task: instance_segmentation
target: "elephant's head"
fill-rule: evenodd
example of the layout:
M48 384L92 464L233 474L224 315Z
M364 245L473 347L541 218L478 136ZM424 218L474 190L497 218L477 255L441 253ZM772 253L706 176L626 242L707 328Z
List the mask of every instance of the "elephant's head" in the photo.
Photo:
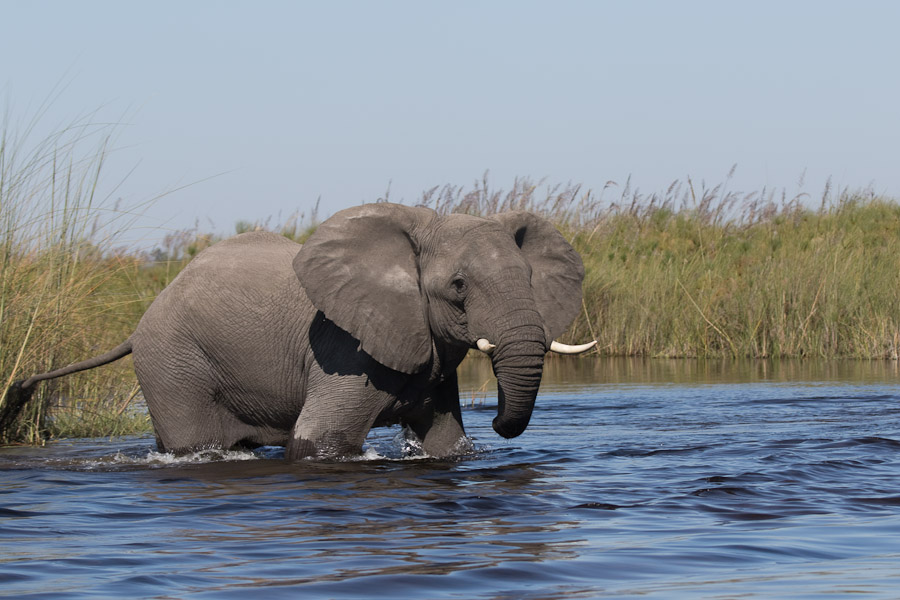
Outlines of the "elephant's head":
M540 382L544 357L553 339L564 331L581 307L581 285L584 273L580 257L549 221L528 212L508 212L488 218L459 215L440 216L430 209L380 203L343 210L319 226L294 259L295 270L312 303L329 319L360 341L360 348L386 367L411 375L431 367L434 352L460 355L459 349L479 347L490 351L499 389L499 409L492 426L499 435L509 438L522 434L529 421Z

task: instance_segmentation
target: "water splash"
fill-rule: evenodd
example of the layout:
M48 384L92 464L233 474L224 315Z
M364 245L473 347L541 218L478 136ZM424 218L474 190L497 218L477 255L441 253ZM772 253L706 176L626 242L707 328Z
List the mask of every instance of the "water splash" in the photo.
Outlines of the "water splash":
M88 470L99 469L99 470L124 467L164 467L194 464L204 464L216 462L229 462L258 460L266 457L255 451L245 450L232 450L206 449L184 454L176 454L168 452L161 452L151 449L143 453L138 454L119 451L112 455L86 460L81 463L81 467Z

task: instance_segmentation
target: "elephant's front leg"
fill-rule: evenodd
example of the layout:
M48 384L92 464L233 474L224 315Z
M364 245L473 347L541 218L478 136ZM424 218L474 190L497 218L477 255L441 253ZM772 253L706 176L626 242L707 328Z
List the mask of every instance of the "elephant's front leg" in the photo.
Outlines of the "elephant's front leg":
M455 373L437 387L426 399L421 408L404 417L403 421L416 435L422 443L424 452L430 456L437 458L455 455L465 452L468 448L468 443L463 426L460 407L457 377Z
M298 459L306 457L330 457L355 456L360 454L367 435L377 417L385 407L393 402L395 397L362 382L363 377L356 377L335 379L330 377L323 382L308 389L304 405L291 433L285 452L287 459Z

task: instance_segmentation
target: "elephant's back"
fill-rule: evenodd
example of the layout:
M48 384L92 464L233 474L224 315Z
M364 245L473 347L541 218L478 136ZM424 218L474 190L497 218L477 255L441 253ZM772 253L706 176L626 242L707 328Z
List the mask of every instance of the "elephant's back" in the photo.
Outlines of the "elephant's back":
M293 258L301 246L283 236L267 232L249 232L218 242L198 254L160 294L148 310L146 317L160 311L165 311L167 319L185 312L197 316L212 312L211 318L223 316L215 312L231 308L253 312L266 307L279 296L295 296L298 289L303 293L292 267Z
M256 231L240 234L216 243L202 251L185 268L181 273L191 273L198 270L207 273L265 269L264 263L281 268L286 264L290 267L293 259L302 246L281 235L269 232ZM289 267L289 273L293 275L293 270Z

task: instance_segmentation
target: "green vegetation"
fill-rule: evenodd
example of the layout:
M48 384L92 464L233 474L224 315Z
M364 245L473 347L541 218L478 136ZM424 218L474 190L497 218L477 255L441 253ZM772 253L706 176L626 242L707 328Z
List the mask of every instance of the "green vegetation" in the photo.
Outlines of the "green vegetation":
M116 232L127 228L129 215L96 198L97 185L113 131L107 126L96 126L87 118L33 144L38 119L34 120L18 136L5 124L0 131L0 387L0 415L4 413L6 389L14 380L77 360L123 338L157 290L140 283L144 263L138 255L112 249ZM51 409L63 401L106 413L106 405L118 406L135 376L127 363L41 385L19 419L0 432L0 439L36 442L59 429Z
M491 192L483 181L468 192L452 187L429 191L424 199L439 210L486 214L514 208L541 212L554 220L583 257L586 270L583 312L570 328L565 340L597 339L600 354L621 356L782 358L793 357L896 359L900 350L900 204L867 192L826 191L815 209L806 196L789 197L765 191L747 194L727 193L724 185L696 190L691 181L673 183L664 195L642 196L627 184L616 201L606 202L601 196L574 186L552 189L541 201L534 197L536 186L519 181L510 192Z
M648 196L611 184L598 193L575 186L559 186L538 199L536 185L521 179L508 191L491 191L486 179L469 188L447 186L426 191L419 202L443 213L457 212L484 215L512 209L534 210L553 219L583 257L586 269L583 309L563 341L599 340L598 352L605 355L666 357L767 358L795 357L897 359L900 352L900 203L871 194L827 191L814 208L810 198L779 195L765 191L747 194L727 193L725 185L697 190L691 181L674 183L664 194ZM29 147L27 134L16 139L5 126L0 132L0 387L0 425L9 384L34 373L50 370L112 348L128 336L147 307L190 259L216 239L195 230L171 233L151 255L116 247L117 234L128 230L129 214L95 197L111 131L85 121ZM0 428L0 441L38 442L46 437L113 435L150 430L129 358L111 365L42 384L17 420ZM302 242L315 230L316 211L310 218L300 215L283 224L238 222L236 232L267 228Z
M657 209L641 214L617 215L597 224L593 230L575 232L574 242L586 263L585 313L575 327L595 333L605 354L681 357L746 357L897 358L900 345L900 289L900 206L893 202L868 196L846 194L814 211L794 203L772 206L761 214L742 213L737 220L717 220L714 213Z

